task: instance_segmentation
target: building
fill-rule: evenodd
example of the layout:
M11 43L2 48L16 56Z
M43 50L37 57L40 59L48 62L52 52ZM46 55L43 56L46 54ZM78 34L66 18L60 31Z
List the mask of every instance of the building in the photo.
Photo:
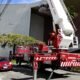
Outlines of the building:
M47 41L49 38L49 33L52 32L53 29L52 24L52 18L49 10L44 12L40 12L39 9L41 4L46 3L44 2L40 2L42 1L32 4L28 5L30 4L11 4L7 5L3 4L0 4L0 34L11 33L15 33L22 34L26 35L31 36L39 40L44 41L47 43ZM11 49L6 48L4 49L0 48L0 54L4 53L2 54L5 55L5 52L7 56L8 54Z
M26 4L6 4L8 5L4 4L0 4L0 34L13 33L22 34L35 37L36 38L39 40L42 40L43 42L43 34L44 26L43 28L44 24L44 18L40 16L35 14L35 13L31 11L33 7L43 4L40 2L39 3L35 3L30 5ZM10 50L11 50L11 49L7 47L3 49L1 47L0 50L0 55L6 55L4 54L8 55Z
M39 3L31 4L32 5L24 4L10 4L6 6L5 4L0 4L0 26L1 30L0 28L0 34L11 33L15 33L28 35L29 36L30 35L34 37L38 37L39 35L39 39L43 40L44 39L40 36L43 35L43 31L44 19L40 16L39 16L34 13L32 13L31 8L37 6L41 4L40 1ZM40 33L35 35L37 36L34 36L35 32L38 33L36 32ZM42 31L40 31L41 28ZM42 29L41 27L42 25ZM38 30L35 30L36 29Z

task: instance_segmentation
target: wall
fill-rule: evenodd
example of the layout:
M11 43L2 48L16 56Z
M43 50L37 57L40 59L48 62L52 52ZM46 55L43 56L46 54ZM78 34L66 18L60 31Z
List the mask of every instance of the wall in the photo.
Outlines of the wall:
M30 10L29 6L25 4L26 5L16 4L12 4L8 5L8 6L0 17L0 33L17 33L22 34L29 35L29 31L30 21ZM4 5L0 5L0 11L1 13L4 7Z
M9 56L9 51L12 51L12 48L7 47L3 48L0 47L0 56L10 57Z
M26 4L20 5L22 4L11 4L6 7L4 11L3 10L4 8L5 5L1 5L0 3L0 14L2 11L4 12L3 13L0 17L0 34L7 33L15 33L29 35L30 21L30 15L31 11L30 7ZM4 56L8 56L10 50L13 50L9 48L8 47L4 48L2 48L0 47L0 56L3 55Z

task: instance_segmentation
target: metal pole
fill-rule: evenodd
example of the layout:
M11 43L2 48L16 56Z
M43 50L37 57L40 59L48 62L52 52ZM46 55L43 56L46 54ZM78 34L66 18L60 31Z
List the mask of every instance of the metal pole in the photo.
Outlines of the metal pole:
M34 71L33 74L34 72L33 76L34 74L34 79L32 80L37 80L37 74L38 66L38 62L34 61L33 62L33 67Z
M54 71L52 71L48 79L46 80L50 80L53 75Z
M34 79L32 80L37 80L37 69L35 69L34 72Z

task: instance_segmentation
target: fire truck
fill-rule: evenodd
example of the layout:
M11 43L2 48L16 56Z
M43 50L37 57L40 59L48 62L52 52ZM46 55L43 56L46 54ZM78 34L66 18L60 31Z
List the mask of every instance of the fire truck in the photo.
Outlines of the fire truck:
M34 80L36 80L37 71L39 66L39 65L44 64L50 64L50 66L54 71L54 69L58 69L62 67L80 67L80 54L74 53L74 54L69 52L69 51L67 50L72 49L78 48L78 39L76 35L75 34L75 29L76 29L71 18L69 13L63 1L61 0L43 0L47 3L45 4L44 4L40 7L43 8L41 7L46 7L45 5L48 5L47 9L48 8L49 8L52 16L53 22L52 21L53 25L53 31L50 35L50 39L48 41L48 45L41 43L39 45L35 46L31 49L29 46L29 48L22 46L24 47L17 47L16 51L18 52L16 53L25 53L26 57L27 56L26 60L27 60L31 63L33 64L34 74Z

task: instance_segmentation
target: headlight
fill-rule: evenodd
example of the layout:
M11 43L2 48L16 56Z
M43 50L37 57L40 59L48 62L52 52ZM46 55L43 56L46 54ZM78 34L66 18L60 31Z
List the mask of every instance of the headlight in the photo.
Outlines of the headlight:
M9 62L9 65L12 65L12 62Z

